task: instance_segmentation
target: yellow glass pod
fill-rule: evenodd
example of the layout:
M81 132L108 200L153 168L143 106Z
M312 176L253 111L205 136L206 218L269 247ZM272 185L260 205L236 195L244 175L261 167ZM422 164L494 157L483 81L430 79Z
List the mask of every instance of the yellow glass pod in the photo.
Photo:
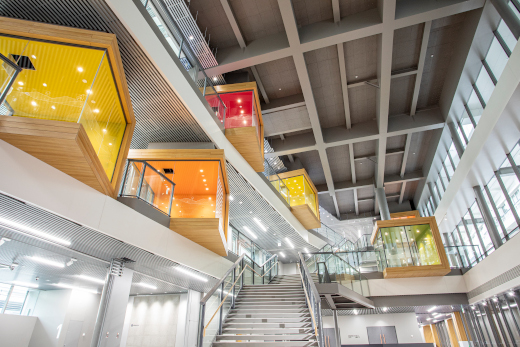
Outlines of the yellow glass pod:
M108 178L112 180L127 123L106 50L57 43L29 40L4 36L0 36L0 53L23 68L10 89L0 110L0 115L78 123L82 124ZM6 79L7 70L0 68L0 80Z

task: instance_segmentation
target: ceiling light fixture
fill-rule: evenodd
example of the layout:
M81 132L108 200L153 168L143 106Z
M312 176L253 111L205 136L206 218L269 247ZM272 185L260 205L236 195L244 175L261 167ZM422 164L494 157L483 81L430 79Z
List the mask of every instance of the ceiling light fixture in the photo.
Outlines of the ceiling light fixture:
M37 106L37 103L34 101L33 101L31 103L33 106Z
M13 284L17 286L19 286L31 288L39 288L39 286L38 284L34 284L29 282L13 281Z
M285 254L282 252L279 253L280 255L281 256L284 258L285 258Z
M247 226L243 226L243 227L251 236L252 237L255 239L257 239L257 235L250 230Z
M44 264L61 268L63 268L66 266L62 263L58 262L43 258L35 256L28 257L34 261Z
M83 72L83 68L82 67L78 67L77 69L79 72Z
M382 309L385 313L388 309L387 307L383 307Z
M176 270L189 276L204 282L206 282L209 280L206 278L196 274L189 270L179 267L177 267Z
M189 37L190 40L193 40L194 38L193 34L192 36L191 34Z
M45 83L42 84L44 85L42 86L47 87L47 84Z
M34 59L36 59L38 58L34 55L30 56Z
M216 77L217 76L213 77L213 81L217 81L219 79Z
M20 81L17 83L21 86L22 86L25 84L21 81Z
M146 283L140 282L141 283L137 283L135 284L145 288L153 289L157 289L157 287Z
M294 249L295 248L294 245L289 238L286 237L285 239L289 246Z
M278 247L281 247L281 242L279 242L277 243Z
M427 312L431 312L437 308L437 306L433 306L427 310Z
M55 108L54 104L53 106L50 107L54 110Z
M81 279L89 281L100 284L105 284L105 282L104 280L93 277L86 275L77 275L75 276Z
M24 232L26 231L36 236L44 238L48 240L68 246L71 244L69 241L53 236L48 234L15 222L0 217L0 224L1 224L5 227L9 227L19 229Z
M95 294L98 294L97 290L90 289L74 286L67 284L62 283L58 283L56 284L52 284L52 285L63 288L68 289L78 290L87 292Z
M258 226L265 232L267 232L267 228L263 225L259 219L255 218L253 218L253 219Z
M10 239L5 237L1 237L3 238L0 238L0 246L4 244L6 242L8 242L12 240Z

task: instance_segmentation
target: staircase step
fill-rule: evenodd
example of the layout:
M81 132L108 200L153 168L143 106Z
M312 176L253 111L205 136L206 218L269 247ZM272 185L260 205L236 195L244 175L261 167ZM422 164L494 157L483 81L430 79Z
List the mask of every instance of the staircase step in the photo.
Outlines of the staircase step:
M252 322L240 323L223 323L223 329L255 329L278 328L291 328L299 329L304 328L302 329L312 328L312 323L309 319L309 321L299 322L293 322L283 323L279 322L267 323Z
M276 295L283 296L300 295L305 293L303 289L301 290L286 290L288 291L283 290L279 290L277 291L273 290L269 290L253 291L241 290L240 293L241 296L253 296L257 295L261 296Z
M262 342L258 341L254 342L247 342L215 341L211 346L218 347L256 347L271 346L276 347L280 346L297 347L305 347L318 346L318 343L315 341L295 341L273 342Z
M310 340L316 337L311 333L309 334L300 334L268 335L263 335L259 334L255 335L229 335L225 334L216 336L216 341L231 340L245 340L252 341L250 340L259 341L281 341L304 340Z
M288 323L294 324L311 323L311 319L310 315L307 317L303 316L297 317L288 317L284 316L280 317L256 317L252 318L240 317L227 317L227 318L224 324L255 324L259 323L266 324L264 323L273 324L290 324Z
M291 334L314 334L314 330L312 327L302 328L265 328L267 327L261 328L228 328L223 328L223 334L254 334L252 335L261 334L274 335L278 334L282 334L286 335Z
M266 318L285 317L289 318L293 317L297 318L298 317L304 317L306 318L311 316L307 309L303 312L284 312L284 310L280 310L277 312L263 312L233 313L229 313L227 317L232 318Z
M288 305L295 304L300 305L305 304L306 300L305 297L301 297L303 298L292 299L286 298L287 299L279 298L273 298L261 299L257 298L251 299L237 299L236 303L247 304L271 305Z

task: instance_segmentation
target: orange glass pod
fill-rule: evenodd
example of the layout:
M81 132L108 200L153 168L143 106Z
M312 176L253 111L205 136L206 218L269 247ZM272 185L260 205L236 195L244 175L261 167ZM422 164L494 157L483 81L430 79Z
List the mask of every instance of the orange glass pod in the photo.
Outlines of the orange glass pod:
M407 218L407 216L389 220L376 221L371 238L371 242L376 252L378 252L384 269L383 274L385 278L427 277L434 276L444 276L450 272L450 266L436 222L435 217L421 217Z
M271 177L270 178L271 183L277 188L280 184L288 190L288 195L287 199L291 207L291 211L295 217L299 220L306 229L312 229L321 227L318 198L317 190L304 168L297 170L281 173Z
M115 35L111 34L12 19L3 18L0 27L0 58L7 59L22 70L9 85L4 84L10 72L0 66L0 138L106 195L115 197L122 175L134 127L135 121Z
M122 189L121 196L140 198L164 213L170 216L170 229L214 252L223 256L227 255L229 192L224 151L219 149L209 150L205 149L189 150L166 150L146 149L142 150L130 150L128 158L129 164Z
M257 172L263 172L264 168L264 130L256 82L248 82L235 84L215 86L218 96L214 94L213 88L207 88L205 97L208 102L216 111L217 116L224 125L226 137L253 168ZM225 105L226 109L225 113L221 110L219 97Z

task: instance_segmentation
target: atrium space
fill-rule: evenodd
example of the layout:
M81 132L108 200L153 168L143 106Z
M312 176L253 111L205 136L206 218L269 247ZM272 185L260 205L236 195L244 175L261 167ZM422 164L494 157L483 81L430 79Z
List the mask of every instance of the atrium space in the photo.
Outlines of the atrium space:
M0 15L0 347L383 347L515 347L520 345L520 79L520 0L1 0Z

